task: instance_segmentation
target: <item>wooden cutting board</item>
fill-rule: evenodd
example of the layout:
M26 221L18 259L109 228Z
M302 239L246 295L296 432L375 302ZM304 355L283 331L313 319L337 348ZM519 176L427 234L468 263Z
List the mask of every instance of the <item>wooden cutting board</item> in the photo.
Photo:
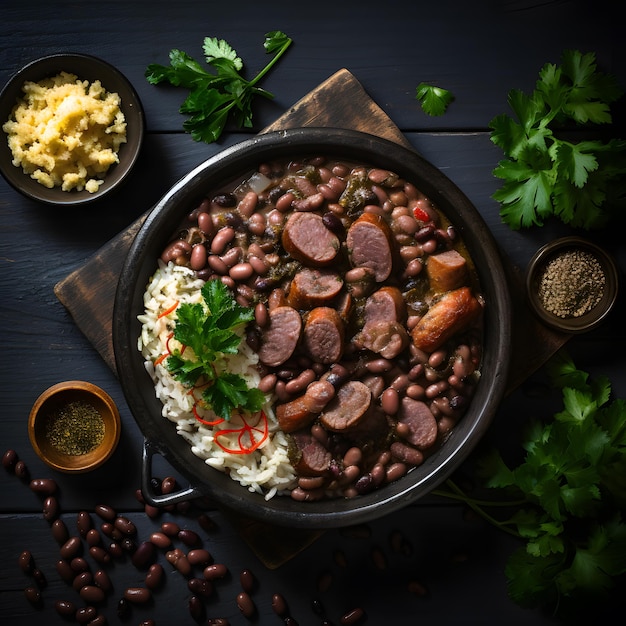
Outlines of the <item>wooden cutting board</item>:
M126 254L147 213L146 213L101 248L82 266L55 285L55 294L72 316L76 324L101 355L112 370L116 370L112 341L112 313L118 279ZM348 128L380 136L412 149L409 142L382 109L370 98L356 78L347 69L341 69L300 100L263 132L309 126ZM511 275L511 295L514 310L512 348L512 364L507 391L514 389L548 360L567 340L570 336L552 331L537 322L527 307L519 273L510 265L507 270ZM274 529L266 524L238 517L231 519L241 534L264 564L273 570L315 540L319 533L294 529Z

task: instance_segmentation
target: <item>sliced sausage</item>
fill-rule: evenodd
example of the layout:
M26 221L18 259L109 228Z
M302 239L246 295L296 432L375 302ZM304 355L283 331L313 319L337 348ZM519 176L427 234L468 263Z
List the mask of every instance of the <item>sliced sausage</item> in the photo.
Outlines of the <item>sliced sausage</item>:
M373 272L376 282L381 282L387 279L391 273L393 265L393 238L390 228L382 216L372 213L363 213L349 228L346 240L351 262L354 267L367 267Z
M288 402L277 405L275 409L276 417L281 430L286 433L290 433L304 428L310 424L315 418L317 414L310 410L310 404L304 396L300 396Z
M308 315L305 324L303 334L303 345L309 355L315 362L329 364L339 361L343 353L344 345L344 324L339 314L334 308L326 307L316 307Z
M308 430L301 430L296 432L291 433L291 440L292 444L289 449L290 461L300 476L322 476L330 474L332 455Z
M442 298L432 305L422 318L418 322L411 332L411 338L416 348L429 352L437 349L456 333L466 328L477 319L483 307L473 295L468 287L461 288L445 293Z
M466 285L468 280L468 269L466 259L456 250L453 249L429 256L426 265L426 269L431 288L436 291L450 291Z
M385 320L395 321L403 324L406 320L406 305L400 289L394 286L387 285L382 287L368 297L364 307L365 325L370 322Z
M323 426L328 430L335 432L340 432L358 425L370 407L372 400L371 390L362 382L356 380L352 380L347 382L338 389L336 396L327 406L326 410L321 413L320 420Z
M295 212L288 219L282 234L282 244L287 253L307 266L318 267L330 264L338 254L340 247L340 242L336 235L325 226L321 216L315 213L303 212Z
M328 306L341 291L344 282L338 273L329 269L318 269L304 268L296 273L290 284L287 296L287 301L290 306L299 310L309 310L318 306Z
M405 438L410 444L421 450L431 447L436 442L438 431L437 422L429 408L425 403L408 397L403 397L398 415L398 421L408 426L409 433Z
M260 361L266 365L274 367L282 364L292 355L299 341L302 328L302 320L298 311L288 306L279 306L269 311L269 324L263 328L261 336L261 343L258 353Z
M378 320L380 321L368 322L359 333L355 336L354 343L357 347L366 349L376 353L387 359L392 359L398 356L410 343L410 339L407 331L403 325L396 321L392 320Z

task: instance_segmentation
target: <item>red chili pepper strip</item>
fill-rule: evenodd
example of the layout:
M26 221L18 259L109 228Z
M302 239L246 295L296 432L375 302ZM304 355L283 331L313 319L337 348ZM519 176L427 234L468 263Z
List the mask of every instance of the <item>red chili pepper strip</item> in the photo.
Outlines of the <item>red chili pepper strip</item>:
M174 311L178 306L180 301L176 301L172 306L158 315L158 319L159 319L168 315Z
M247 423L244 417L244 427L233 429L224 429L217 431L214 435L215 443L227 453L236 454L248 454L256 450L269 436L269 430L267 418L263 410L259 414L259 418L254 426ZM218 439L221 436L225 436L234 433L239 433L238 440L239 448L229 448L220 443ZM250 445L244 445L243 440L245 436L249 436ZM264 424L262 429L256 427L261 420ZM255 439L255 432L261 435L260 439Z
M172 337L173 337L174 333L173 332L168 335L166 342L166 351L155 360L154 363L155 366L159 364L166 358L171 354L171 350L169 346L169 342Z
M197 411L198 402L195 402L192 408L193 413L196 420L205 425L213 427L225 421L224 418L219 417L214 420L206 420L201 417L200 416Z
M427 222L431 221L431 217L424 209L417 205L413 207L413 214L416 219L423 222Z

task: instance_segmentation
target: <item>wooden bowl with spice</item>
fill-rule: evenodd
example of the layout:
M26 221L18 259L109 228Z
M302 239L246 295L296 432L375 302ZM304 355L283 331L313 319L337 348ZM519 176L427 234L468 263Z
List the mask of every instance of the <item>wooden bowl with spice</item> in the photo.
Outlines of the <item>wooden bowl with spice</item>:
M589 331L604 321L616 301L618 290L618 272L614 261L608 253L599 246L581 237L570 236L557 239L540 248L531 260L527 268L526 283L529 302L536 315L546 324L555 329L574 334Z
M104 390L89 382L73 380L56 384L44 391L34 403L29 416L28 427L31 444L40 458L51 467L60 471L70 473L81 473L90 471L102 465L111 457L119 442L121 427L119 411L111 398Z

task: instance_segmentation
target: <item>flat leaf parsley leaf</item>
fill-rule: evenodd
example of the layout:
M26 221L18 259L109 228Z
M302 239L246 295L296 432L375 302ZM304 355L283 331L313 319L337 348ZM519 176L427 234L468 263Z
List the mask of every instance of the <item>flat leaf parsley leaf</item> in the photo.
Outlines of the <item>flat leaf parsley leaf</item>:
M437 116L443 115L446 111L448 106L454 99L453 94L448 90L422 82L416 87L416 99L421 102L422 110L428 115Z
M237 354L242 337L238 330L254 319L253 310L239 305L234 299L226 286L220 280L209 280L201 288L203 303L182 303L177 310L177 317L173 337L183 345L183 349L173 351L166 361L166 367L173 377L187 387L201 389L204 402L218 415L227 421L234 410L253 412L261 410L266 396L258 389L248 387L244 378L228 371L225 356Z
M230 116L238 128L252 127L252 101L257 95L272 99L273 94L262 89L256 85L270 70L291 44L293 40L280 31L272 31L265 35L264 47L267 53L274 55L270 62L251 80L246 80L241 74L243 63L235 51L225 40L209 37L204 38L203 49L206 63L215 71L211 73L185 52L175 49L169 52L170 65L148 64L145 75L149 83L154 84L165 82L188 89L190 93L180 107L180 113L190 115L183 123L184 130L190 133L194 140L209 143L215 142L221 135Z
M614 210L624 205L626 190L623 180L626 173L626 141L619 139L569 142L556 135L567 123L586 128L611 122L610 104L621 98L622 92L613 77L596 71L595 54L569 50L563 53L561 66L547 64L541 69L535 90L529 95L515 89L509 92L507 100L514 116L502 114L490 121L491 141L502 149L507 158L501 161L492 173L505 184L492 195L501 205L500 214L504 222L514 229L543 225L546 219L553 216L572 226L589 230L605 226Z
M498 451L494 450L477 460L477 475L488 489L500 494L501 499L477 500L464 493L453 481L447 481L445 489L434 493L462 501L497 527L520 538L523 543L508 559L505 570L510 597L522 607L551 609L562 617L570 619L588 608L619 597L618 580L623 585L626 565L626 399L612 399L610 382L602 376L592 380L587 373L578 370L566 352L560 351L550 362L547 369L554 387L562 391L563 408L547 421L531 420L522 444L526 454L519 466L509 468ZM491 507L513 512L510 518L496 519L486 511Z

